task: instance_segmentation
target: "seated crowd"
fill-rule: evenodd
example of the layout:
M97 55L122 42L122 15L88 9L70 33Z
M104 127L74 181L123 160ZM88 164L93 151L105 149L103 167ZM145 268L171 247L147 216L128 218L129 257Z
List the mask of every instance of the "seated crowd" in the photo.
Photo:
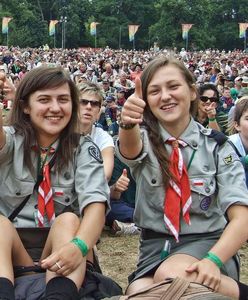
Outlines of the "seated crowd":
M32 163L23 152L23 167L28 178L35 172L45 179L45 165L49 166L58 186L53 189L56 197L55 216L45 220L51 227L40 261L40 266L46 270L46 299L73 299L69 298L53 298L53 289L58 293L56 276L66 277L67 281L62 282L77 300L77 290L83 284L86 267L86 258L94 264L95 248L103 227L113 236L130 235L141 235L139 263L137 269L129 278L130 282L127 293L132 293L164 278L178 276L207 285L216 292L237 299L247 299L248 287L238 281L239 266L236 253L248 238L244 228L239 238L234 241L228 254L220 254L234 230L245 225L244 217L247 213L248 161L248 54L239 51L227 53L211 50L203 52L189 52L183 55L178 51L129 51L107 49L100 51L89 49L81 50L20 49L14 48L0 51L0 110L2 114L0 138L0 165L7 170L9 157L7 152L14 151L20 141L18 135L22 135L25 148L31 142L38 145L38 152L32 155ZM180 144L180 137L195 138L198 133L202 144L201 156L208 155L210 164L199 170L196 159L198 147L192 142L193 153L189 155L186 144L178 156L189 161L187 167L193 203L197 197L201 202L198 208L191 204L195 213L191 215L193 226L199 225L204 210L204 221L210 231L209 239L206 227L188 230L186 225L182 224L182 233L176 231L167 215L166 206L160 198L164 189L169 194L168 188L178 179L170 165L171 142L160 140L171 135ZM7 260L0 275L0 299L14 299L12 292L1 291L2 283L10 288L14 281L13 267L19 264L26 266L35 265L8 221L2 218L3 230L10 233L12 240L1 253L5 260L7 251L15 254L20 246L21 253L16 260ZM163 93L162 85L171 90L162 100L162 111L171 110L166 105L167 97L182 98L181 85L184 90L184 101L189 103L177 118L178 126L171 127L174 121L164 120L157 108L158 94ZM38 105L53 102L53 94L59 104L53 104L54 115L48 117L48 125L41 129L37 115L33 111L40 109ZM219 196L225 197L219 185L232 184L232 177L226 183L223 178L227 172L237 172L237 189L228 192L228 199L218 200ZM67 180L73 185L66 204L59 198L61 191L60 183ZM70 170L57 178L50 164L53 148L58 150L54 169L59 172L70 166ZM160 260L159 248L164 247L164 240L170 244L172 254ZM162 209L166 226L158 232L160 219L151 221L158 209ZM58 110L62 111L67 120L59 132L52 132L60 117ZM208 240L199 251L194 250L194 243L191 237ZM225 162L215 163L211 151L215 152L216 147L224 146L216 156ZM63 75L59 84L52 81L57 75L48 70L55 70ZM60 227L68 233L63 242L58 239ZM181 223L190 223L189 218L184 211ZM46 73L51 75L51 84L43 80ZM216 225L208 223L209 216L216 219ZM20 214L20 220L24 221L28 210ZM75 211L80 218L80 222L69 213ZM37 194L34 186L31 195L32 202ZM213 202L212 197L220 202L221 210ZM83 198L78 193L85 188L87 193ZM153 241L159 249L153 251L150 246ZM30 74L38 78L35 87ZM68 137L74 130L77 134L74 139ZM21 129L21 116L27 128ZM172 78L173 85L165 79L167 75ZM78 175L86 176L82 184ZM78 247L81 252L77 253L71 245ZM39 97L39 91L47 90L45 94ZM72 222L71 228L66 228L66 222ZM209 207L213 210L210 216L206 212ZM28 133L33 135L28 140L24 138ZM69 150L61 149L67 142ZM82 148L87 155L83 160ZM39 206L33 213L40 213ZM9 209L9 204L0 213ZM242 217L237 222L237 213ZM70 264L69 255L74 256ZM97 199L92 194L95 189ZM80 205L74 204L76 198ZM93 234L90 239L86 234ZM68 157L63 163L66 153ZM71 101L68 93L73 96ZM35 222L40 222L38 217Z

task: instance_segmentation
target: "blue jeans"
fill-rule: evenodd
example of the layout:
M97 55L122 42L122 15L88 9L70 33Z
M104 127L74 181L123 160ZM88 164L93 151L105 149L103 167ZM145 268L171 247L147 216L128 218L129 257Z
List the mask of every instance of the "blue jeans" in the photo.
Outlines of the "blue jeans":
M110 200L111 210L106 217L106 219L105 224L108 226L112 226L113 221L116 220L123 222L133 222L133 218L134 208L132 207L127 203L123 201L119 200Z

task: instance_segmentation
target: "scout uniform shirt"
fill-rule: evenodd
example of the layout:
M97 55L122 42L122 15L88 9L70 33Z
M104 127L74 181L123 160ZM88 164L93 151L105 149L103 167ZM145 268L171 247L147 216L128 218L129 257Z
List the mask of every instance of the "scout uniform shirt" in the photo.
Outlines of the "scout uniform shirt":
M51 184L52 186L55 211L56 216L64 211L73 211L79 215L88 204L95 202L106 202L107 205L109 197L109 188L105 178L101 155L99 150L89 137L81 137L78 147L74 154L73 164L71 163L60 172L55 172L53 167L50 171ZM0 214L8 217L20 204L24 200L26 196L31 195L27 203L18 215L13 222L16 227L33 227L37 226L37 221L35 215L37 212L37 193L34 189L37 177L37 167L39 154L30 148L31 160L33 163L35 174L31 174L30 170L25 165L23 157L23 137L15 132L14 127L4 127L6 134L6 144L0 151ZM56 148L57 141L52 146ZM49 226L48 223L44 226Z
M180 234L193 234L223 230L225 226L226 222L224 215L229 206L233 204L248 205L248 198L243 167L232 146L227 142L219 147L214 139L209 137L211 130L205 128L191 119L190 123L180 138L182 140L187 143L186 147L181 149L185 165L188 166L190 159L192 163L188 171L191 189L192 203L190 210L190 217L191 225L187 225L181 217L180 221ZM170 234L164 222L164 207L165 189L162 183L162 178L158 162L152 150L147 131L142 129L141 132L141 137L143 141L143 149L139 156L133 160L129 160L122 156L119 150L117 140L116 147L117 157L130 167L132 175L136 182L136 197L134 217L134 221L137 226L159 232ZM165 142L170 136L160 124L160 134ZM172 149L170 145L164 144L170 155Z

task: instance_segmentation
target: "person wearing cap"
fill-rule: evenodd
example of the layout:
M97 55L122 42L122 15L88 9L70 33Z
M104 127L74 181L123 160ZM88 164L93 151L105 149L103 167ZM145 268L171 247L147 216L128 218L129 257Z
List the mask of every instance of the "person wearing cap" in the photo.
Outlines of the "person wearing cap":
M122 107L124 104L126 100L125 94L125 90L121 88L120 88L118 89L117 90L117 99L116 101L117 105Z
M92 68L91 67L87 67L86 74L86 76L87 80L97 84L98 83L98 79L96 75L94 73Z
M108 79L104 79L102 82L101 86L101 90L103 94L103 97L106 98L108 96L115 96L116 94L116 89L114 87L110 86L110 83Z
M105 100L106 101L105 116L106 121L109 129L110 125L117 120L117 106L115 100L116 100L115 97L110 95L111 96L107 96Z

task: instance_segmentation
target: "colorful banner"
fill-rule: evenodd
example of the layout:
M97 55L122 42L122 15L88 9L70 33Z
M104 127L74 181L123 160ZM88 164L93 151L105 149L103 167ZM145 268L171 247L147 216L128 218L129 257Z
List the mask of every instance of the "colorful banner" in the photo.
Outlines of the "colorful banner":
M49 29L49 35L51 36L55 34L55 26L58 22L58 20L50 20Z
M134 40L135 33L136 33L139 27L139 25L128 25L129 35L129 40L130 42Z
M182 38L184 39L188 39L188 33L191 28L193 25L194 24L182 24Z
M246 30L248 27L248 23L239 23L239 38L245 38L246 36Z
M92 35L96 35L96 26L101 23L96 22L92 22L90 25L90 34Z
M2 22L2 33L4 34L8 33L8 23L13 19L10 17L3 17Z

